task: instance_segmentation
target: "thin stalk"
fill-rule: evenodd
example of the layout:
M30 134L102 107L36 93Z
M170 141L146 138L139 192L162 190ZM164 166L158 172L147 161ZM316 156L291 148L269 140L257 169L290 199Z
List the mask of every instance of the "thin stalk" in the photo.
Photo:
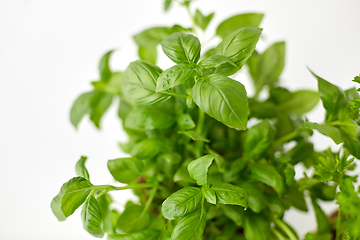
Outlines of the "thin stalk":
M205 114L199 107L198 118L196 130L196 132L199 132L197 133L202 134L203 128L205 118Z
M277 146L282 144L294 138L299 135L300 131L299 129L297 130L296 130L278 139L274 142L274 146Z
M158 92L160 93L172 96L185 98L189 97L186 95L173 92Z
M197 36L198 38L198 34L196 29L196 25L193 15L191 13L190 8L187 4L186 9L188 14L191 20L192 24L192 30L196 37Z
M298 239L294 234L290 228L281 220L276 218L273 219L273 220L275 224L276 225L284 231L289 238L291 240L298 240Z
M277 230L273 228L271 230L274 234L279 240L285 240L286 238Z
M140 218L144 216L143 215L147 212L150 207L151 203L152 203L157 191L158 185L159 184L156 184L153 189L153 191L146 203L144 208L140 216Z
M111 190L123 190L130 189L145 188L157 187L157 185L148 183L145 183L141 184L137 184L129 185L122 187L115 187Z
M341 220L342 222L341 215L341 213L342 215L341 210L339 205L338 214L336 220L336 238L334 239L339 240L341 239ZM343 174L341 174L339 182L339 187L342 183L343 177Z

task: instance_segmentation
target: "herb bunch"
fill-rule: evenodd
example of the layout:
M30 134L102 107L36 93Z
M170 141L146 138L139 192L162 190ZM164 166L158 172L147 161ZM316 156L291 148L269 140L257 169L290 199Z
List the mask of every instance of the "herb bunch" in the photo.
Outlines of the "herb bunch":
M305 198L311 199L317 221L317 231L306 234L306 239L360 239L360 202L359 191L354 188L357 176L352 174L360 155L359 134L358 136L360 100L358 91L354 88L345 91L312 73L318 82L318 92L309 90L290 91L279 85L279 78L284 67L285 42L274 43L261 53L255 49L262 32L259 26L264 14L250 13L233 16L220 23L215 32L221 41L216 46L205 51L197 36L199 31L205 31L214 14L205 16L198 10L193 14L190 8L191 1L180 2L188 11L193 24L191 28L179 26L150 28L136 35L134 39L138 46L140 60L131 62L124 72L112 71L109 66L109 60L113 51L106 53L99 63L100 80L92 83L94 90L83 94L75 101L70 114L71 121L76 128L83 117L87 114L96 127L100 127L100 119L114 100L119 101L118 115L130 140L119 147L131 157L108 160L108 169L115 180L124 184L120 187L109 185L93 185L85 165L86 157L81 157L76 166L76 176L65 183L51 203L51 209L59 221L63 221L82 205L81 215L84 229L94 236L101 238L106 234L109 240L133 239L137 240L160 239L184 240L195 239L223 240L228 239L264 240L269 239L299 239L298 234L282 219L290 207L307 212L308 208ZM110 191L130 189L139 197L139 202L127 202L122 212L114 208ZM334 140L339 150L316 151L311 139L314 130ZM250 98L243 85L230 77L241 69L248 70L256 93ZM320 98L326 113L323 123L310 122L303 116L317 105ZM336 220L330 220L320 207L319 202L335 200L339 207ZM156 65L158 44L164 53L175 65L165 70ZM299 163L314 172L311 176L305 175L296 181L294 167ZM165 11L169 8L173 1L165 0ZM260 99L258 95L266 93L267 99ZM258 124L248 126L249 120ZM360 83L360 75L353 80Z

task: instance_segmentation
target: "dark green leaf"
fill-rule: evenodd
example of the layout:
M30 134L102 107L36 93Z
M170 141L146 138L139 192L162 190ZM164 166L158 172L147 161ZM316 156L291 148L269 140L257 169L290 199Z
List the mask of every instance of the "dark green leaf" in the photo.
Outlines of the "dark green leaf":
M248 182L243 181L241 182L240 182L239 186L245 190L248 195L248 205L251 210L257 213L259 213L266 205L268 201L265 195L254 185Z
M331 228L328 216L324 213L320 206L317 204L316 200L312 198L312 202L314 209L316 217L318 229L317 233L322 234L329 233L331 229Z
M263 215L255 214L249 211L247 211L247 212L244 224L244 234L246 238L246 240L266 240L270 239L269 228L270 230L270 223L265 219Z
M158 93L156 92L156 88L157 80L162 71L159 67L150 63L143 61L138 60L130 63L124 73L123 80L123 89L125 97L131 102L138 105L148 105L163 101L169 98L169 96L164 94Z
M181 218L179 222L177 224L171 236L171 240L196 240L200 239L204 231L206 224L206 213L204 209L203 208L199 208L188 215Z
M109 61L111 54L115 51L113 50L112 50L108 52L101 58L99 65L99 69L100 77L101 81L106 82L108 82L111 76L111 71L109 65Z
M75 177L63 184L61 188L59 193L53 199L51 203L51 208L53 213L59 221L64 221L69 216L73 214L76 209L82 205L92 190L89 188L93 186L89 181L84 178L80 177Z
M249 13L245 14L241 14L233 16L227 19L221 23L218 27L216 31L216 34L220 36L222 38L224 38L233 32L242 28L249 27L256 28L259 26L262 19L264 15L263 14L255 13Z
M88 180L89 180L89 175L88 171L85 166L85 163L87 159L87 157L83 156L81 156L81 157L76 164L75 168L76 172L76 174L80 177L82 177Z
M92 111L90 115L90 120L94 123L97 128L100 128L100 120L103 115L109 107L111 104L113 96L112 94L105 93L101 93L92 99Z
M284 181L282 177L274 166L271 165L266 163L258 163L251 165L252 177L267 185L272 187L279 195L280 197L283 193L284 189Z
M161 232L158 230L151 229L148 229L137 232L128 234L120 234L116 233L109 235L107 239L110 240L159 240L159 236Z
M220 65L217 69L217 73L227 75L231 75L238 71L245 63L254 51L262 31L261 29L253 28L243 28L230 34L226 37L224 39L213 51L213 55L223 55L229 58L233 62L237 65L237 68L228 63Z
M163 202L162 207L162 213L165 218L172 220L176 218L181 217L187 215L191 213L200 205L202 198L202 192L199 188L191 187L185 187L176 192L171 195Z
M286 99L287 100L280 104L279 109L281 111L282 111L295 114L300 116L314 108L317 104L319 100L319 94L316 92L308 90L301 90L293 93L291 93L290 97Z
M229 205L221 205L221 209L222 209L225 215L233 221L234 221L237 226L242 226L244 221L244 210L242 207Z
M218 203L242 206L246 208L248 205L248 196L246 192L241 188L228 183L222 183L218 184L215 184L211 186L210 190L214 190L216 194L216 198Z
M163 51L173 62L178 63L186 63L190 64L197 63L200 57L201 44L198 38L191 34L182 33L180 32L176 32L171 35L167 38L161 42L161 44Z
M156 92L161 92L167 90L185 82L190 79L194 77L195 73L196 73L194 68L193 68L188 64L178 64L168 69L161 73L157 82Z
M260 123L252 127L248 130L246 134L245 147L248 157L251 158L256 155L259 155L265 151L271 144L276 132L275 129L269 120L265 120Z
M295 177L295 170L293 165L288 163L287 165L286 163L285 174L285 181L286 185L290 186L293 182Z
M141 141L135 145L133 147L131 151L131 156L135 158L142 159L149 159L153 158L161 152L163 151L165 146L166 146L165 141L164 139L158 138L149 138Z
M125 127L130 129L139 130L146 130L161 129L171 127L175 122L175 118L172 114L161 109L155 108L133 108L129 113L125 120Z
M268 48L259 56L253 55L251 60L249 60L250 73L254 82L257 94L263 87L263 86L271 84L278 81L280 75L282 71L284 66L285 56L285 42L279 42L272 45Z
M193 130L188 130L190 131L178 131L179 134L184 134L191 138L192 140L197 141L209 142L209 140L201 135L197 132Z
M215 13L212 13L205 17L199 10L196 10L195 16L194 19L195 22L201 29L205 30L207 27L212 18L213 18L214 14Z
M93 196L89 196L87 200L85 202L82 208L81 215L83 226L85 230L95 237L102 238L104 235L103 225L102 218L102 214L99 205L97 201Z
M74 125L76 129L81 120L86 114L90 113L91 109L91 104L90 106L91 100L96 93L97 92L87 92L89 93L85 93L79 96L73 104L73 105L70 112L70 120L73 125Z
M234 80L219 74L212 74L201 80L197 81L192 90L192 95L193 99L200 109L217 120L230 127L245 130L247 123L249 111L248 106L248 101L246 91L242 84Z
M329 137L337 144L339 144L343 142L340 131L335 127L328 125L324 124L320 124L311 122L305 122L303 125L303 127L308 128L319 131L321 133Z
M146 210L144 213L144 207L139 205L131 204L132 205L127 205L124 211L120 216L117 223L117 231L123 231L127 233L133 232L137 232L144 229L149 225L150 221L150 216L148 212Z
M119 159L109 160L107 164L110 172L115 179L120 182L124 183L128 183L132 182L137 179L138 175L139 177L143 170L143 162L140 160L133 158L117 158Z
M143 60L153 64L156 64L157 56L157 51L156 47L150 46L139 46L138 53L139 56L141 60Z
M209 155L206 155L199 158L190 162L188 166L189 175L194 179L195 179L198 185L206 185L207 183L207 175L208 169L212 163L214 159L217 155L213 154Z

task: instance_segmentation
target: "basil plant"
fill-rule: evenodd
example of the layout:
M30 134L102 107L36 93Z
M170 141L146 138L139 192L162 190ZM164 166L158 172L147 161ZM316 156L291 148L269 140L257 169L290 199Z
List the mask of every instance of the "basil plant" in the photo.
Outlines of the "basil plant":
M216 29L217 45L206 47L197 37L199 32L205 31L214 14L206 16L199 11L190 11L191 1L177 1L165 0L165 10L175 3L188 9L193 26L185 27L178 25L149 28L134 36L140 59L130 63L125 71L114 71L108 66L113 50L105 54L99 64L100 80L92 83L93 90L79 96L72 106L70 116L72 124L77 127L84 116L88 115L96 127L100 127L101 117L113 102L119 102L118 115L129 138L128 142L120 144L121 149L130 157L109 160L107 164L110 174L121 185L93 185L85 165L87 157L81 157L76 164L76 176L64 184L51 203L52 212L59 221L64 221L80 207L83 227L91 236L113 240L227 240L240 239L252 240L299 239L298 233L283 219L290 207L307 213L311 202L318 225L305 236L306 240L360 239L360 202L359 191L354 186L358 176L352 173L360 156L359 132L359 115L360 101L358 89L352 88L345 91L312 73L318 83L318 91L304 90L291 91L281 86L279 80L284 66L285 42L276 42L262 52L255 50L262 33L260 26L263 14L249 13L233 16L220 23ZM115 208L111 192L130 189L139 197L137 202L128 201L122 211ZM331 139L338 150L316 151L311 137L315 130ZM316 106L320 99L326 113L323 123L309 122L304 115ZM244 85L233 77L239 71L245 71L252 80L255 91L254 96L248 96ZM333 218L329 218L320 207L320 203L326 201L336 201L339 209ZM161 45L162 52L174 63L172 67L164 69L156 65L157 55ZM313 173L295 178L295 165L303 165ZM359 75L353 81L360 83Z

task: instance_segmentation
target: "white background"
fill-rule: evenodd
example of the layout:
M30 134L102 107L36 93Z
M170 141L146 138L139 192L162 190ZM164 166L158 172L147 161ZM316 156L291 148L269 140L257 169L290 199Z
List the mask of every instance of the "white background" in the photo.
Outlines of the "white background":
M59 224L50 209L51 199L57 194L62 184L75 175L74 166L81 155L89 156L87 164L93 184L105 184L113 182L106 166L107 160L123 156L116 143L126 138L117 119L115 105L107 112L101 123L102 130L95 129L88 119L84 119L77 132L70 124L69 113L72 103L80 93L90 90L90 81L98 79L97 65L102 54L111 49L119 49L112 60L113 69L124 70L129 62L136 59L136 48L130 37L145 28L153 26L169 26L176 23L186 26L190 24L186 12L175 4L169 13L163 14L161 0L56 0L0 0L0 188L0 240L35 239L68 240L94 239L82 229L79 210L66 221ZM286 66L282 78L283 85L293 89L303 88L316 89L316 80L307 72L306 65L324 78L344 88L355 85L350 81L360 73L360 1L354 0L304 0L300 1L260 0L247 1L243 0L200 0L195 2L194 7L198 6L206 14L217 11L207 36L211 36L217 23L236 13L255 12L266 13L262 23L264 39L258 44L262 49L276 41L286 40L287 46ZM292 211L285 217L302 233L316 228L313 217ZM316 111L309 114L310 120L321 121L323 112ZM316 146L323 149L328 142L319 137L321 143ZM239 80L244 82L251 92L251 86L239 75ZM124 202L128 194L117 194ZM331 212L333 205L327 205L327 212Z

